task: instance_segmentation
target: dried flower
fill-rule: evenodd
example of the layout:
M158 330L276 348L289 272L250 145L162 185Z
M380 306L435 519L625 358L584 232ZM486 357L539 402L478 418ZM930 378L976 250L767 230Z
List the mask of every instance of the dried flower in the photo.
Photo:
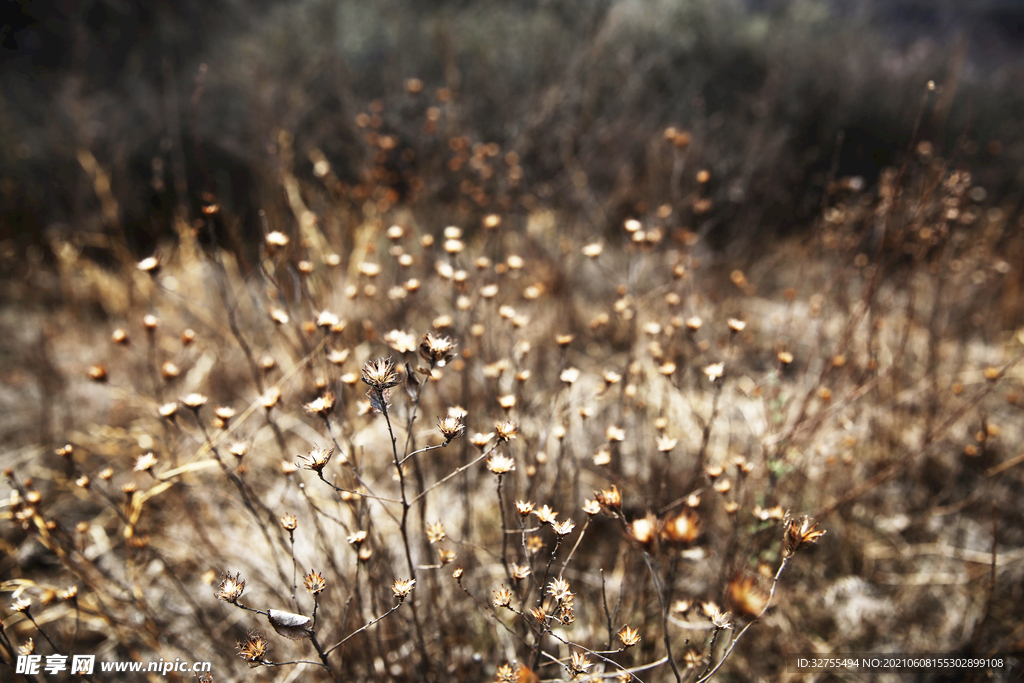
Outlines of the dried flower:
M570 367L562 371L560 375L560 381L570 385L576 382L580 376L580 370L574 367Z
M159 406L158 412L161 417L168 418L173 418L178 410L177 403L173 402L169 402Z
M371 387L378 396L382 395L383 390L396 386L400 381L393 362L390 358L381 358L374 360L368 361L363 365L361 376L363 382Z
M462 436L465 432L465 425L461 416L449 416L438 419L438 428L445 440L445 446L453 440Z
M407 579L396 579L392 585L391 588L395 597L401 602L406 598L413 589L416 581L415 579L405 580Z
M601 504L597 500L587 499L584 504L582 509L586 514L591 516L595 515L599 513L601 508Z
M572 677L576 677L583 674L592 666L592 662L583 654L575 650L571 655L568 663L565 667Z
M783 557L787 558L791 557L799 550L817 541L826 532L816 530L817 524L805 515L799 518L786 518L784 525Z
M707 366L702 369L710 381L716 382L722 378L724 374L724 363L718 362Z
M302 468L316 471L319 475L331 459L334 452L334 447L327 447L315 446L305 455L299 454L297 465Z
M701 608L704 613L712 622L716 628L721 629L730 628L729 616L729 612L722 612L718 605L713 602L705 602L701 604Z
M518 430L516 423L506 420L495 423L495 433L499 441L508 441L515 438Z
M214 409L215 416L226 422L232 418L236 415L236 410L228 406L220 406Z
M551 522L552 530L559 536L565 536L571 533L575 527L575 525L569 518L560 522Z
M657 448L659 452L669 452L673 450L678 443L677 439L670 438L666 435L660 435L657 440Z
M493 473L500 476L515 470L515 462L513 458L500 454L494 454L488 460L488 469Z
M109 377L107 369L104 365L100 364L92 365L88 370L88 376L92 381L99 382L106 382Z
M559 577L554 579L548 584L547 593L557 601L560 602L573 595L570 590L570 584L564 579Z
M347 542L352 545L357 547L363 543L366 539L368 534L366 530L358 530L347 537Z
M304 584L307 591L313 595L318 595L325 590L326 585L324 577L319 572L315 572L311 569L309 573L304 578Z
M494 591L492 602L496 608L502 607L511 609L512 595L511 591L504 586L503 586L498 590Z
M446 538L445 530L442 522L438 521L428 526L426 532L429 542L432 544L442 541Z
M226 573L223 578L220 584L216 595L219 599L229 603L235 603L242 594L246 583L239 573L233 576L229 573Z
M534 513L542 524L546 523L553 524L555 523L558 513L554 511L546 504L538 510L534 511Z
M667 521L661 531L662 537L671 542L678 543L691 543L696 540L700 533L700 521L695 512L689 509L684 509L680 514Z
M334 406L335 402L335 396L333 392L327 391L321 396L303 406L305 411L310 414L314 414L323 417L330 413Z
M17 612L29 612L31 605L31 600L24 598L18 598L11 603L11 610Z
M622 501L621 494L615 485L611 485L610 489L603 489L595 493L595 497L598 503L604 507L614 512L621 508Z
M238 656L245 660L251 664L257 664L264 661L268 651L268 643L263 632L256 630L250 630L247 635L246 640L237 644Z
M423 337L418 347L420 355L424 360L430 363L432 367L444 367L454 356L455 344L448 336L438 336L428 332Z
M738 613L756 617L760 616L768 607L771 595L770 586L767 586L765 577L751 572L738 572L729 583L726 588L727 594L727 601L731 609Z
M519 666L506 663L499 667L496 673L495 683L518 683L520 679L519 676Z
M627 648L634 646L639 642L641 638L638 630L631 628L627 623L617 634L624 647Z
M197 393L191 393L179 399L181 403L188 408L194 411L197 411L208 402L208 398L204 395Z
M482 450L487 444L494 435L493 433L483 434L478 432L470 439L470 443Z
M324 309L318 316L316 320L316 326L323 328L331 328L339 324L340 320L338 316Z
M157 462L157 458L151 451L145 454L140 456L136 459L136 463L134 467L134 471L142 472L151 470Z
M521 517L526 517L533 512L534 508L534 503L529 501L516 501L515 505L518 513Z
M293 515L289 513L279 518L279 522L284 530L290 531L294 531L297 527L297 518Z
M531 569L529 564L512 564L511 571L513 579L517 580L522 580L528 577L531 573Z

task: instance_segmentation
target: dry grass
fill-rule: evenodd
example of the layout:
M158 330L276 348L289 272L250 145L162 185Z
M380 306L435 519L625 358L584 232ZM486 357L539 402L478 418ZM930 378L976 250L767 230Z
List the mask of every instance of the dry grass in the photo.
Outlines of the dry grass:
M775 84L739 37L704 59L765 77L760 107L720 105L738 118L715 117L700 97L663 98L665 109L640 117L652 93L637 85L620 116L608 102L610 76L558 42L558 18L546 11L516 31L544 37L541 51L475 97L417 79L399 81L344 122L346 154L326 148L313 105L293 136L272 112L253 116L267 147L259 216L210 193L191 214L180 196L153 254L133 254L123 221L134 198L93 153L79 150L76 162L87 177L89 225L45 233L52 261L27 257L4 286L0 438L6 490L0 503L1 673L20 653L96 654L100 660L211 661L212 680L597 681L789 680L787 653L1003 653L1024 650L1024 521L1018 496L1022 482L1024 219L1011 200L996 205L961 162L943 159L941 145L921 142L874 184L828 174L797 237L767 237L767 216L792 205L787 145L781 125L800 79ZM594 8L593 64L629 58L624 69L657 83L665 54L700 55L702 45L619 54L618 46L665 30L622 2L607 17ZM687 26L718 16L702 5L662 3L661 15ZM519 118L530 135L504 146L485 133L483 123ZM536 81L549 52L565 62L565 75L519 98L516 88ZM917 122L934 122L951 103L928 91ZM267 108L299 84L271 74ZM452 25L473 37L471 12ZM694 125L661 127L666 114Z

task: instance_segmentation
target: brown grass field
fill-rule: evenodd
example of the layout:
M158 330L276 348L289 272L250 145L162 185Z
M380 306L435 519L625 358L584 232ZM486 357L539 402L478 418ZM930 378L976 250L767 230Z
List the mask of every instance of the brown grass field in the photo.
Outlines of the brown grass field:
M602 132L585 128L606 113L602 79L580 55L568 80L584 90L538 86L536 98L496 112L457 53L441 74L397 78L378 95L347 83L345 161L316 139L309 120L260 111L262 167L247 199L231 198L192 127L148 168L142 184L191 190L165 200L161 227L139 237L128 220L139 198L116 159L81 141L69 154L78 175L80 218L3 244L0 450L0 680L70 680L69 672L17 673L18 656L95 655L94 681L642 681L1020 680L1024 658L1024 222L1017 179L1002 177L991 140L958 129L950 91L960 88L955 51L944 81L916 80L903 115L907 135L873 177L848 173L840 142L821 151L821 170L792 176L777 120L784 102L765 89L750 127L711 97L689 115L644 117L635 102ZM798 672L793 658L893 655L1001 660L1002 665ZM227 87L214 56L184 87L183 113ZM210 671L101 672L100 662L209 662ZM625 10L602 23L589 58L600 64L602 41L618 41ZM488 135L486 121L521 121L521 142ZM175 169L186 156L208 183ZM628 154L615 145L617 136L640 140ZM646 86L659 66L640 60ZM802 216L772 223L800 202ZM232 48L252 54L252 33ZM580 118L562 122L570 99Z

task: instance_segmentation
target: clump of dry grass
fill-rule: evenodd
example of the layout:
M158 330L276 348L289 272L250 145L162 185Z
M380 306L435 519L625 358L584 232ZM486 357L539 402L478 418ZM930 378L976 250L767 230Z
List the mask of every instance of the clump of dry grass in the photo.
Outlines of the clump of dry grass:
M6 589L14 595L0 639L4 663L46 641L54 653L85 650L140 660L183 658L213 662L215 681L250 677L240 659L270 678L285 670L315 680L516 680L587 679L705 681L720 671L779 675L786 653L899 650L985 652L1019 648L1020 524L1014 501L1019 482L1020 339L1002 331L1019 315L1019 273L1003 255L1021 244L1013 216L982 203L969 175L929 156L888 175L871 191L839 183L813 232L738 264L723 262L667 203L629 219L615 233L592 235L585 220L550 209L489 212L458 226L440 225L395 195L379 162L356 187L341 187L325 160L311 155L316 184L281 166L291 215L269 215L258 262L246 271L230 251L199 247L191 225L178 224L179 243L156 257L113 272L96 270L67 244L57 244L66 305L52 312L45 356L59 380L47 406L48 441L18 443L7 455ZM467 166L488 183L515 185L517 161L490 144L451 136L452 174ZM700 171L686 209L698 216L707 171ZM376 104L356 122L371 131L387 111ZM674 130L664 141L676 154L694 141ZM466 196L487 206L484 184L465 187ZM386 135L371 134L369 149L388 150ZM280 134L280 154L291 160L289 136Z

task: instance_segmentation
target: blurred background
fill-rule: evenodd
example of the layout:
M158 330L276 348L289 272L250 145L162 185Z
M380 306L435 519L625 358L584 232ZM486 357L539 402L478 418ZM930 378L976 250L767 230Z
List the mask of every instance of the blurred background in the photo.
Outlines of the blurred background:
M292 143L297 177L312 176L316 160L327 161L342 193L358 185L376 161L399 202L428 202L440 221L475 212L527 210L538 202L585 216L597 232L663 202L680 203L680 176L710 170L698 216L679 212L679 222L707 236L710 244L739 253L754 239L798 230L819 212L830 177L873 186L883 168L901 163L918 125L919 151L966 163L994 200L1018 204L1024 155L1024 6L1019 0L530 0L525 2L270 0L42 0L6 1L0 36L0 255L9 273L48 258L48 243L70 236L101 259L112 235L139 258L174 234L170 226L176 211L195 221L204 203L216 202L232 218L205 237L255 245L286 201L280 180L282 130ZM499 146L499 166L513 168L513 182L471 202L449 162L451 139ZM686 151L685 164L664 151L665 130ZM364 129L387 136L388 149L367 142ZM929 79L937 85L922 108Z

